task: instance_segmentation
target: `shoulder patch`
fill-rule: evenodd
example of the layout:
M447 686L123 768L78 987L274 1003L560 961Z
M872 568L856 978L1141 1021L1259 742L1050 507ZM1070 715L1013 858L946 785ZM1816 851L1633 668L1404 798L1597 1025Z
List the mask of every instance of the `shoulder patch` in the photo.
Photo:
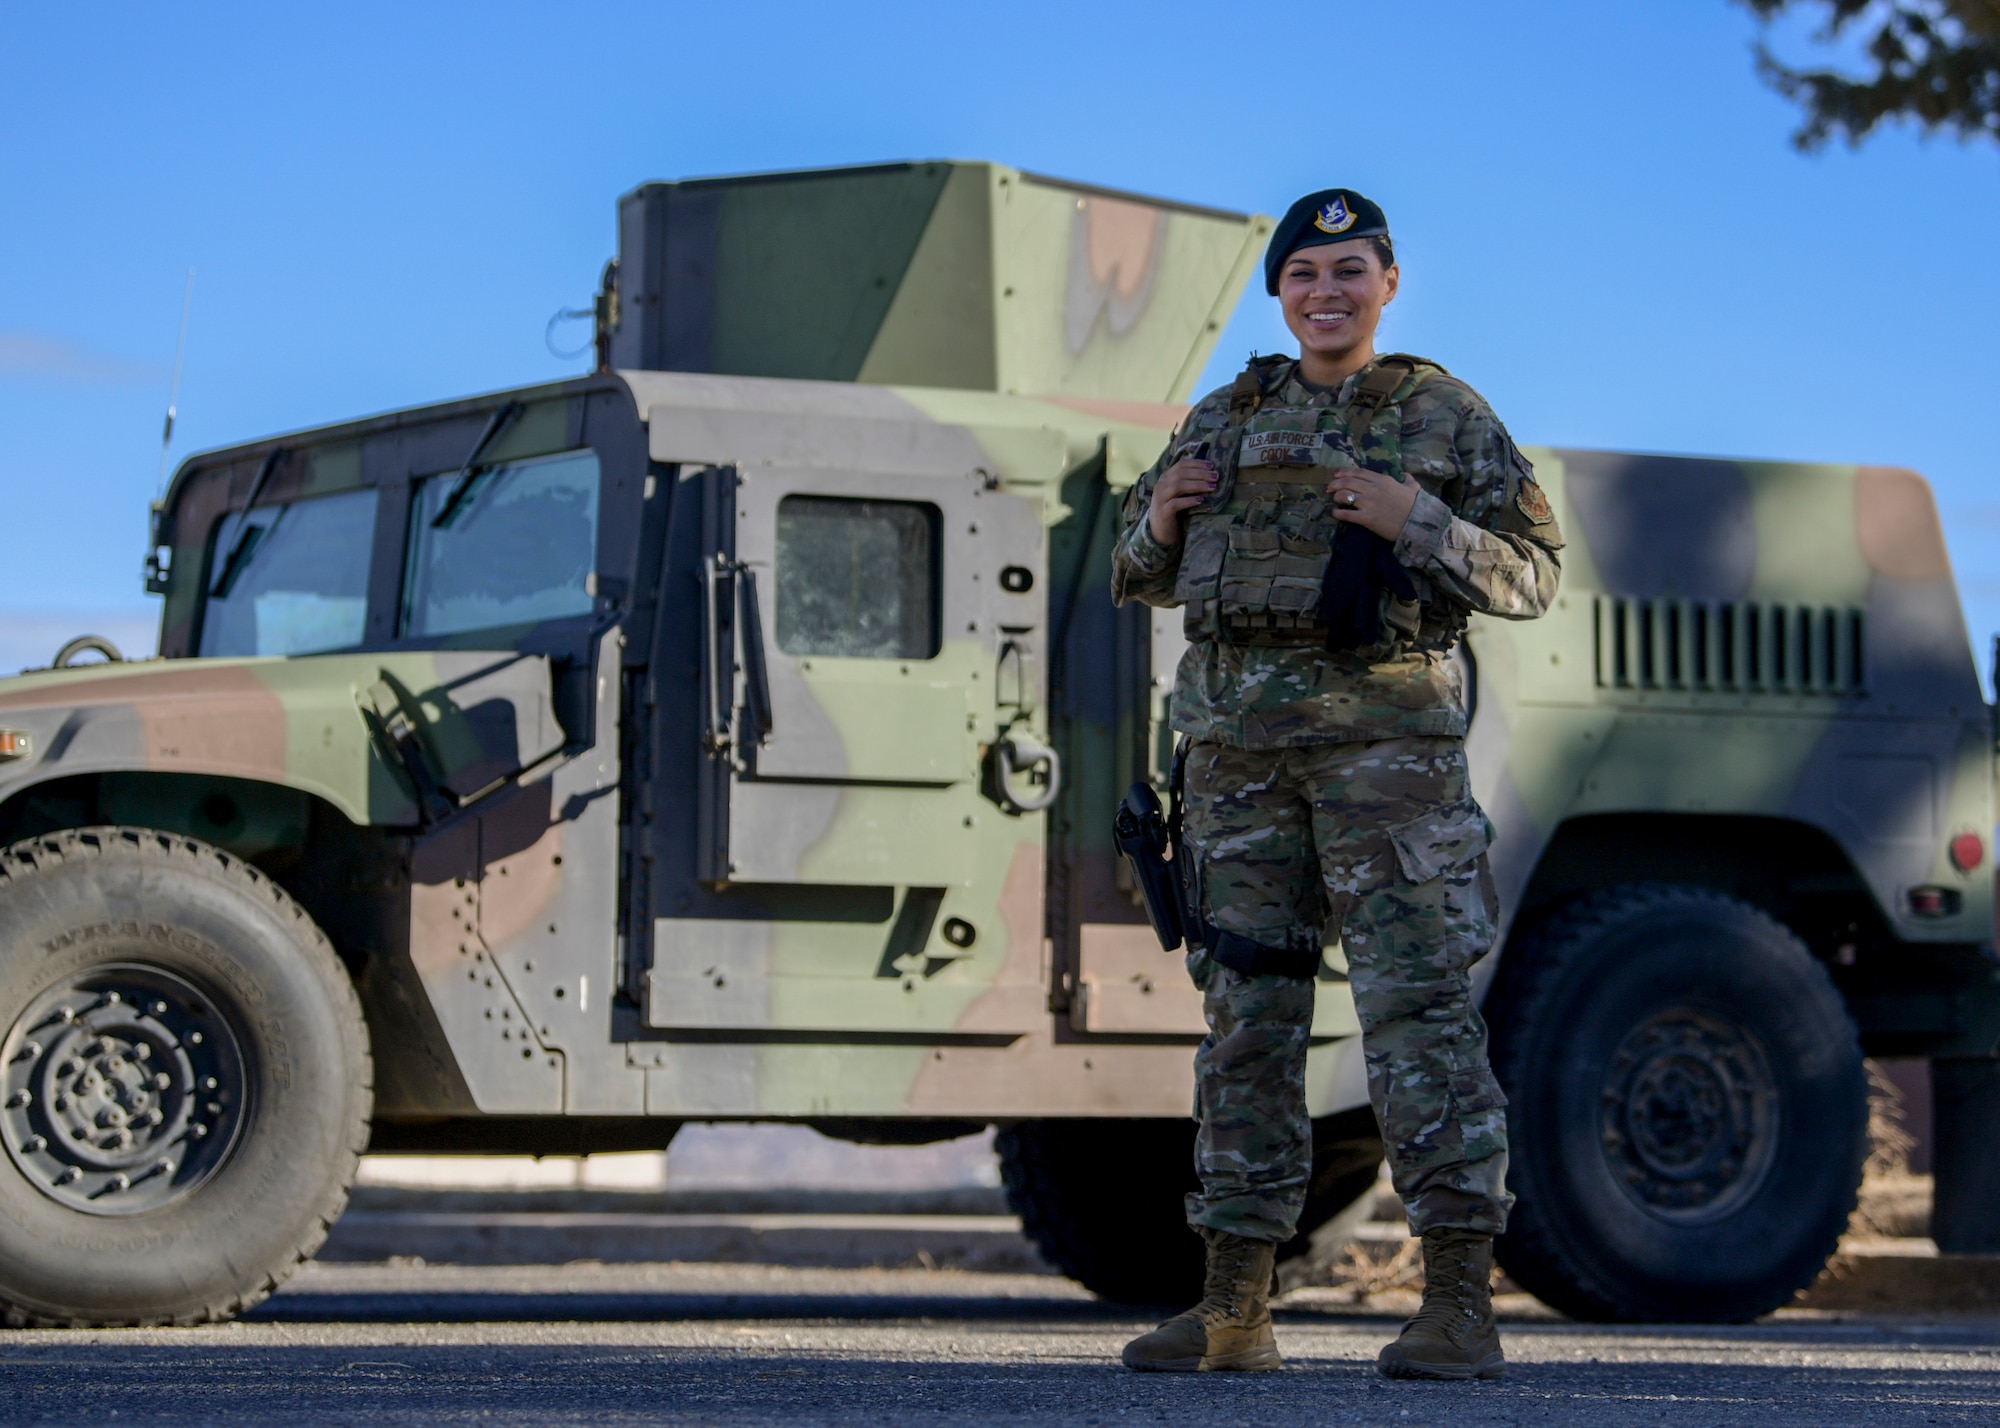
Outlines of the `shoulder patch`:
M1553 514L1545 495L1530 474L1524 474L1519 483L1515 498L1515 505L1522 515L1535 525L1544 525L1553 521Z

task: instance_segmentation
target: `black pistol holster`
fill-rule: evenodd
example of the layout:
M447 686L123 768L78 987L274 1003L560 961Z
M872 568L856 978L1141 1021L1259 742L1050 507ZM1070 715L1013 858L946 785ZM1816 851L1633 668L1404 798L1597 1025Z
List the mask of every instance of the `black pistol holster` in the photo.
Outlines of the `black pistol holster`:
M1319 945L1275 949L1211 925L1203 918L1193 856L1182 834L1186 744L1176 748L1170 784L1171 811L1163 811L1157 793L1146 780L1133 783L1114 817L1114 842L1131 867L1152 926L1164 950L1173 951L1185 942L1191 949L1205 951L1217 962L1246 975L1278 975L1300 980L1315 978L1322 957Z
M1134 781L1114 817L1114 841L1129 864L1144 901L1149 920L1164 950L1175 950L1184 942L1184 919L1178 885L1178 856L1171 866L1166 856L1173 840L1157 794L1148 782Z
M1163 810L1156 792L1147 781L1134 781L1114 817L1114 843L1127 860L1145 904L1149 920L1164 950L1173 951L1185 942L1196 948L1203 946L1203 926L1192 858L1182 835L1185 743L1176 747L1169 787L1170 811Z

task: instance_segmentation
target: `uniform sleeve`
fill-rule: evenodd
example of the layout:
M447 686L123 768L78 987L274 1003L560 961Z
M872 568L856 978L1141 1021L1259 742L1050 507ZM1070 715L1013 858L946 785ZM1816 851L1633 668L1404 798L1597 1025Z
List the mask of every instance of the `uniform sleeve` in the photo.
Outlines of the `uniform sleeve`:
M1135 599L1154 606L1172 606L1182 546L1162 546L1151 534L1147 513L1152 491L1168 461L1168 456L1178 441L1178 436L1126 494L1122 512L1123 526L1112 551L1112 595L1119 606Z
M1531 619L1542 615L1553 602L1559 585L1561 534L1531 467L1491 411L1480 404L1462 414L1452 444L1461 480L1445 486L1455 505L1422 489L1393 550L1397 561L1428 578L1435 589L1472 611L1510 619Z
M1112 592L1115 603L1121 606L1132 600L1159 607L1171 607L1178 603L1174 597L1183 545L1163 546L1151 534L1147 513L1153 489L1178 450L1202 421L1207 402L1196 408L1153 463L1127 493L1122 508L1122 528L1112 551Z

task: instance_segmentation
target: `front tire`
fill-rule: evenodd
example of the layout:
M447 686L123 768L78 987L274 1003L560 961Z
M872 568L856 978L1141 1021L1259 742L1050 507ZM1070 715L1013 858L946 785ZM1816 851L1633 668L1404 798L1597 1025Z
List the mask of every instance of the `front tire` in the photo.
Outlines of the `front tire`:
M1826 970L1791 931L1746 903L1699 888L1648 885L1619 888L1578 901L1514 945L1491 1004L1494 1067L1509 1098L1509 1183L1519 1200L1496 1248L1502 1266L1522 1287L1573 1318L1597 1321L1746 1321L1786 1304L1824 1266L1854 1207L1866 1150L1866 1086L1856 1030Z
M0 1311L11 1326L186 1324L230 1317L262 1299L318 1248L342 1209L368 1134L373 1075L365 1027L352 984L323 934L283 890L233 855L188 838L133 828L90 828L32 838L0 854L0 1253Z

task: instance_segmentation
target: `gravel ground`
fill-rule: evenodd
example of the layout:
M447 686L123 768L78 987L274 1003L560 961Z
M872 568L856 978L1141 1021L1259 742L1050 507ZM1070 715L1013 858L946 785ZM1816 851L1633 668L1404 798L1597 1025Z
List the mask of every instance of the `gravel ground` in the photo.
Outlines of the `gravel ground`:
M1285 1301L1278 1333L1290 1365L1283 1374L1139 1376L1116 1366L1117 1349L1144 1321L1050 1277L915 1270L812 1270L759 1265L595 1265L459 1268L415 1264L311 1266L245 1322L194 1330L18 1331L0 1334L0 1423L352 1423L1005 1424L1664 1424L1991 1423L2000 1419L2000 1318L1877 1318L1789 1310L1756 1326L1606 1329L1565 1324L1518 1295L1504 1301L1510 1374L1497 1384L1399 1385L1376 1377L1371 1361L1409 1305L1386 1295L1357 1308L1332 1291L1302 1291Z

